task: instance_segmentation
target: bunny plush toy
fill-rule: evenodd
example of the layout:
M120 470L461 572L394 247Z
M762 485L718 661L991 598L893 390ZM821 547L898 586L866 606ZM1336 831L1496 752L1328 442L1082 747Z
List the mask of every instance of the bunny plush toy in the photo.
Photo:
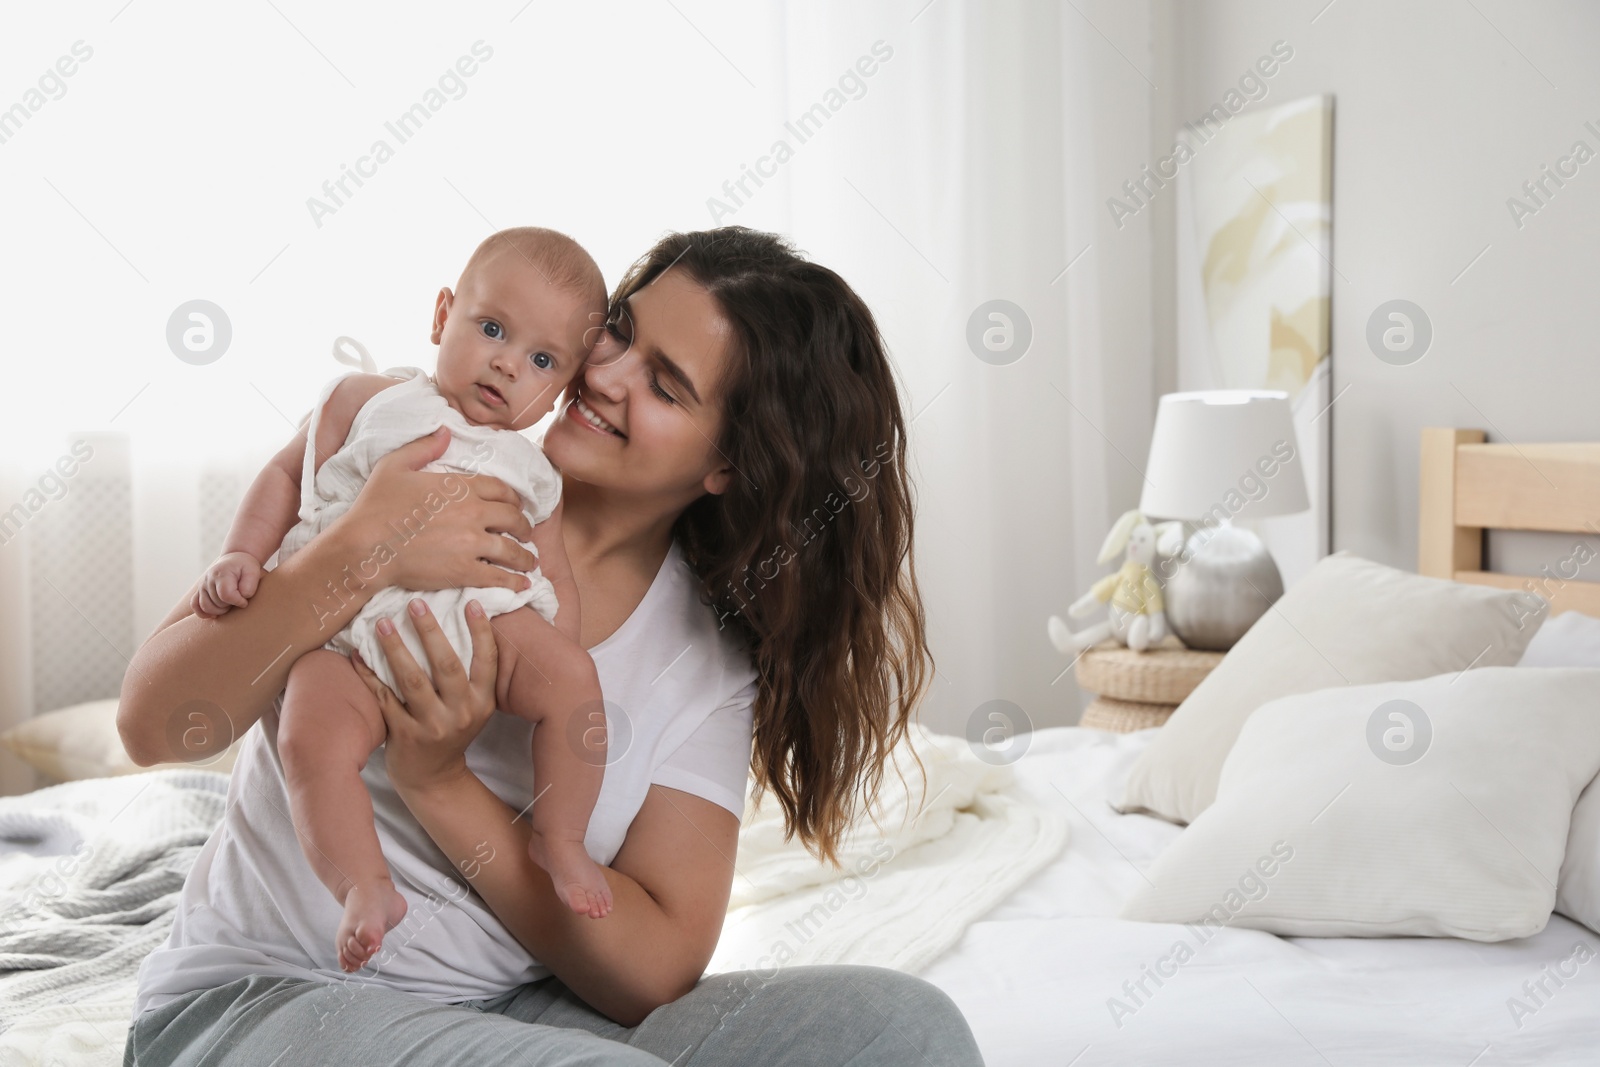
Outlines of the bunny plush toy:
M1113 561L1119 554L1125 557L1119 570L1102 578L1067 609L1070 617L1082 618L1103 602L1109 605L1107 621L1074 633L1060 616L1051 616L1046 624L1051 644L1065 654L1074 655L1110 637L1139 653L1162 642L1168 632L1162 588L1152 568L1158 556L1172 556L1181 549L1183 536L1182 524L1174 521L1153 525L1136 509L1122 515L1107 536L1097 560L1102 565Z

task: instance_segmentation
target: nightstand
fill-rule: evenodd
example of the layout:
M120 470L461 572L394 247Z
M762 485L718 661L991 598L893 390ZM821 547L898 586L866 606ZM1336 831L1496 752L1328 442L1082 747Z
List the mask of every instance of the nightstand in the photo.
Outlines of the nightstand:
M1109 641L1085 651L1076 664L1075 677L1079 686L1097 697L1085 710L1078 725L1117 732L1129 732L1163 725L1169 716L1222 659L1223 653L1187 649L1171 636L1162 646L1139 653Z

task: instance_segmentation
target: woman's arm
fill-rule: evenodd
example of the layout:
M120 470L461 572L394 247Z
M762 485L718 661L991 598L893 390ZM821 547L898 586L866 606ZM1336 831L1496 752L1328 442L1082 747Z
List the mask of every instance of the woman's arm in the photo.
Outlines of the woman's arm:
M689 992L703 973L717 945L731 890L740 821L729 810L693 794L653 784L611 867L601 867L613 896L613 910L601 920L574 913L555 893L551 877L528 857L529 824L469 772L459 778L400 793L415 817L519 942L589 1005L625 1026L637 1026L652 1010Z
M390 780L419 823L523 946L591 1006L626 1026L636 1025L651 1011L693 989L716 947L730 894L740 822L730 811L690 793L653 785L610 868L603 868L613 896L613 911L599 920L575 913L556 895L549 875L528 857L529 823L484 785L465 765L464 751L493 711L496 653L493 630L474 601L466 612L475 647L470 671L464 668L421 600L413 602L412 620L434 671L431 685L392 627L378 635L406 701L404 705L358 660L357 669L379 700L389 731L385 758Z
M526 540L532 534L515 492L496 479L421 472L422 467L442 455L450 437L442 430L399 448L379 461L351 510L280 567L264 575L249 608L209 620L192 615L193 587L133 656L123 681L117 723L127 753L141 767L168 760L196 760L214 756L253 725L283 688L289 668L299 656L326 643L380 588L393 585L422 590L464 586L526 588L526 577L511 571L531 569L533 555L501 534ZM420 508L427 522L407 524L403 543L389 523L415 515ZM182 728L198 713L216 728L199 732ZM183 739L186 750L178 752L174 737Z

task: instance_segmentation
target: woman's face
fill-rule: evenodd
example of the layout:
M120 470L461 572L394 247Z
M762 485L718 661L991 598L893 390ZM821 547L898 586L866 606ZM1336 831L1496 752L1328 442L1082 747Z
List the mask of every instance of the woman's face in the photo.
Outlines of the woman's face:
M544 438L545 452L566 477L608 489L659 497L670 507L681 509L706 492L721 493L734 473L714 445L722 428L722 399L717 390L730 349L731 327L711 295L684 272L669 269L627 300L609 328L603 331L584 367L567 388L564 408Z

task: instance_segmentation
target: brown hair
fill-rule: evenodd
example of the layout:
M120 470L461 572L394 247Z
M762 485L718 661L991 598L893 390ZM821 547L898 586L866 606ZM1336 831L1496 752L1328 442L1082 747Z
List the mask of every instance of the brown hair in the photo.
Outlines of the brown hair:
M673 531L722 627L732 626L750 652L759 676L751 767L757 800L770 788L784 811L786 842L797 833L807 850L839 867L837 847L861 805L871 811L890 751L903 739L932 667L913 563L913 502L905 455L906 429L891 364L871 310L837 273L802 258L783 238L736 225L707 231L667 234L627 272L612 298L613 315L627 298L670 269L682 271L710 293L733 328L734 349L720 388L725 418L716 446L736 472L725 492L698 497L677 519Z

